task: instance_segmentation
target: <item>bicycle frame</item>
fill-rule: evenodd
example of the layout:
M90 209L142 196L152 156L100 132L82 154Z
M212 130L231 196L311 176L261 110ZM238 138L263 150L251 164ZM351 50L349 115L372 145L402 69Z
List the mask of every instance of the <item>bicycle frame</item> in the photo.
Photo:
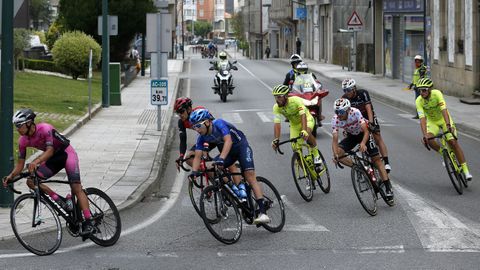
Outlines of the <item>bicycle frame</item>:
M440 151L442 154L444 150L446 150L450 159L451 160L456 172L461 175L461 168L458 161L455 153L453 149L451 148L446 139L446 135L449 133L452 134L453 138L457 141L457 137L454 134L449 131L437 135L437 136L427 139L430 140L439 139L440 143ZM430 150L430 148L427 143L425 145L428 150Z

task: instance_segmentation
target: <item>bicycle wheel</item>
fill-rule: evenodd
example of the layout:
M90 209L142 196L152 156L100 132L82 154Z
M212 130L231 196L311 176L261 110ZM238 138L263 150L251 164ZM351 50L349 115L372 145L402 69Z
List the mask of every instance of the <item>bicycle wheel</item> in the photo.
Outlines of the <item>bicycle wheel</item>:
M204 187L200 188L203 183L203 176L200 177L199 177L195 180L189 179L188 188L189 196L192 204L195 210L201 218L200 206L199 205L201 193ZM192 182L197 180L197 183Z
M327 163L321 152L319 151L322 162L321 168L317 171L319 171L318 175L317 182L319 186L324 193L329 193L331 185L330 181L330 177L328 168Z
M359 165L354 165L351 172L351 176L353 187L359 201L366 212L372 216L375 216L377 212L376 200L377 198L375 192L368 176L364 169L358 166Z
M304 170L304 166L308 166L302 162L302 159L298 153L294 152L292 156L291 164L293 179L294 177L294 182L300 194L305 201L310 202L313 197L313 191L312 182L310 174L308 170Z
M461 180L458 176L454 165L452 160L448 152L448 150L444 149L442 153L443 153L444 163L445 161L445 167L449 176L450 179L454 187L458 194L463 194L463 187L461 181Z
M42 198L40 200L37 205L37 197L33 194L24 194L16 199L10 211L10 221L14 234L23 247L24 247L29 251L40 256L49 255L55 252L60 246L62 239L62 226L59 217L50 205ZM36 226L32 226L32 221L35 221Z
M113 246L118 240L121 233L121 219L117 208L109 196L102 191L96 188L87 188L85 192L88 198L89 206L92 216L93 224L95 228L95 232L89 237L93 242L101 246Z
M242 231L242 218L239 209L231 195L223 190L213 186L208 186L202 191L200 198L200 211L205 225L211 234L219 241L225 244L232 244L237 242L240 238Z
M263 192L265 209L271 221L266 224L261 225L267 230L274 233L279 232L282 230L285 224L285 207L279 193L272 183L265 178L257 175L257 181L261 188Z

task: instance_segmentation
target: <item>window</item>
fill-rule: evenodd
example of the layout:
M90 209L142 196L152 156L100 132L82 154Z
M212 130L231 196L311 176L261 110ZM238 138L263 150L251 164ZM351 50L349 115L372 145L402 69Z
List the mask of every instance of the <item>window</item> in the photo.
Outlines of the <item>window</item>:
M204 16L204 10L202 9L200 9L199 16L202 17Z

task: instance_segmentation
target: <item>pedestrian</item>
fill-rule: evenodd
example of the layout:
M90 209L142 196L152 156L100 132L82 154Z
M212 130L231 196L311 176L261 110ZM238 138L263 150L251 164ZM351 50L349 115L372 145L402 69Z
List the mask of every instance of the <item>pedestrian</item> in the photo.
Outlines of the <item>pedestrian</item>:
M266 58L268 59L270 55L270 49L268 45L267 46L265 50Z
M137 49L137 46L134 46L131 52L130 57L134 62L137 74L141 69L141 64L140 57L139 53Z
M425 77L426 71L426 67L423 63L423 59L421 55L417 55L414 57L415 65L415 69L412 77L412 81L410 85L409 84L409 89L413 89L415 93L415 99L416 101L419 95L419 92L416 85L417 83L420 79ZM419 119L418 113L412 118L415 119Z
M297 37L296 44L296 52L299 56L301 53L301 46L302 42L301 42L299 37Z

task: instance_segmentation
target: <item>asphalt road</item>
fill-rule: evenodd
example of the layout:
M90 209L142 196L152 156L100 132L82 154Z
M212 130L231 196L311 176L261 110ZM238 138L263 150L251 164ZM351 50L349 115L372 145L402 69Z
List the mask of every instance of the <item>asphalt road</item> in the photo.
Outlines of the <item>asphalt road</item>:
M334 269L454 269L478 268L480 247L480 210L477 206L479 190L476 178L461 196L456 193L442 165L440 156L426 150L420 143L421 133L417 122L407 113L374 100L374 107L381 121L383 137L388 147L392 168L391 176L396 197L396 206L389 207L379 200L378 216L371 217L362 209L353 191L349 169L335 169L333 163L328 162L333 186L329 195L316 190L312 202L307 203L299 195L292 180L290 166L291 153L288 147L284 148L286 155L280 157L272 151L270 145L273 135L272 112L273 100L269 88L282 82L288 66L281 62L241 60L234 75L236 89L224 104L211 88L214 72L208 70L208 61L195 58L187 65L186 82L183 94L191 96L195 104L210 108L215 117L230 121L246 134L253 149L257 174L270 179L286 200L286 226L282 232L274 234L260 228L245 227L241 239L237 244L226 246L212 237L192 207L187 194L186 173L177 173L173 162L178 155L176 134L171 146L170 159L158 188L152 191L152 195L134 207L121 213L124 230L119 242L114 247L102 248L88 242L83 243L66 236L60 250L52 256L39 257L28 254L15 240L0 242L0 269L55 269L59 268L76 269L309 269L317 268ZM330 93L324 100L325 125L319 133L318 144L327 159L331 159L330 121L333 111L333 100L341 95L340 86L324 78L320 78ZM479 176L479 141L461 134L459 137L474 176ZM282 138L288 138L288 125L283 125ZM194 140L194 131L188 133L190 145Z

